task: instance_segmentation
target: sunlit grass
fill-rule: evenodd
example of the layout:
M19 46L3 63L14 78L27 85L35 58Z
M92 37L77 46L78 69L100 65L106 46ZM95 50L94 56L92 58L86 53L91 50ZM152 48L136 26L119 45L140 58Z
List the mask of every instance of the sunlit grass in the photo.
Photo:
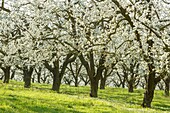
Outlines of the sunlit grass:
M142 108L141 105L143 97L144 90L137 90L136 89L134 93L129 93L128 94L127 89L115 88L111 88L107 87L106 90L99 90L99 97L97 98L90 98L89 95L90 88L88 86L84 87L75 87L64 85L61 86L61 90L59 94L54 91L50 90L51 89L51 85L43 84L33 84L31 88L29 89L24 89L23 86L23 82L19 82L11 81L10 84L3 84L0 80L0 113L130 113L153 113L170 112L170 97L165 97L163 93L163 91L156 91L155 93L155 97L152 104L153 108L151 109Z

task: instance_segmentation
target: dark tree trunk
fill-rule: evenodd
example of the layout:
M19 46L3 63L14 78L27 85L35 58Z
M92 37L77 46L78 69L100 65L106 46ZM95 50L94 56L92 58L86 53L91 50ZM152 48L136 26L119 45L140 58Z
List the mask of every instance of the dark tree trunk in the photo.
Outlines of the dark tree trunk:
M132 74L130 80L127 80L128 86L128 92L132 93L133 91L134 93L134 85L135 83L133 70L132 72L131 70Z
M32 83L35 83L35 78L33 76L32 81Z
M91 90L90 95L92 97L98 97L98 81L91 81L90 86Z
M91 50L89 54L89 62L87 62L84 58L82 54L78 56L80 57L79 58L82 63L86 69L88 75L90 79L90 85L91 89L90 94L91 97L97 97L98 95L97 96L98 88L98 84L100 79L102 75L102 73L104 69L104 65L103 65L105 61L105 57L104 54L102 54L99 60L99 67L98 65L96 73L95 71L95 67L94 60L93 51Z
M150 108L151 107L151 103L154 96L154 90L152 89L150 90L146 90L144 94L144 97L142 106L145 107L149 107Z
M37 82L40 83L41 83L41 72L42 68L40 66L37 70L36 68L35 71L37 74Z
M13 70L11 76L11 80L14 79L15 75L15 70Z
M134 90L133 83L134 85L133 81L129 81L128 86L128 92L134 92Z
M51 68L53 75L53 81L52 90L57 91L59 94L60 85L61 83L59 73L59 58L57 61L53 62L54 66L54 68L51 67Z
M53 78L54 82L53 80L52 90L53 90L59 93L61 82L59 80L55 79L55 81Z
M142 105L144 107L151 107L151 103L154 96L155 84L156 86L155 81L155 71L154 71L150 68L150 73L149 73L147 81L148 81L146 85L146 91L145 91ZM152 67L151 63L150 65L149 63L150 66L149 67Z
M24 86L26 88L30 88L31 84L31 75L30 74L26 74L25 72L24 77L24 83L25 81Z
M75 71L73 70L72 63L70 63L69 67L70 65L70 71L73 77L74 81L72 82L74 82L74 86L77 87L78 87L79 82L78 77L79 77L82 65L82 63L79 68L79 65L76 61L76 66L75 64L76 70Z
M2 69L4 73L4 78L5 76L3 83L9 83L10 75L10 66L6 66L8 67L2 67Z
M84 81L84 85L87 86L89 82L90 81Z
M39 84L40 82L41 84L41 74L42 73L38 74L37 79Z
M117 72L117 74L119 78L119 81L120 81L120 85L122 85L122 88L125 88L125 83L126 83L126 76L125 73L124 73L123 80L122 80L121 75ZM124 72L124 71L123 71Z
M33 71L33 67L28 68L30 67L27 66L24 66L23 68L24 80L25 84L24 82L24 87L26 88L30 88L31 86L31 78Z
M90 85L91 89L90 96L93 97L97 97L98 95L98 87L99 81L101 77L103 69L102 65L101 67L100 65L97 70L97 71L96 75L93 75L94 73L93 72L89 74L90 78ZM91 74L92 74L92 75L91 75Z
M122 87L123 88L125 88L125 83L126 81L124 77L122 83L121 81Z
M104 76L105 77L101 77L100 88L101 89L105 89L106 81L106 77Z
M78 84L78 77L77 79L78 75L75 79L75 87L78 87L79 82Z
M67 54L65 61L64 61L60 72L59 62L60 63L58 58L57 60L53 62L54 67L53 68L50 64L49 66L49 63L45 61L45 63L44 64L47 69L51 72L52 72L53 76L53 81L52 90L57 91L59 93L61 82L61 81L63 77L68 64L69 63L73 62L74 60L75 62L76 56L72 56L74 55L71 53L69 54Z
M106 67L105 70L103 74L103 77L101 72L101 76L100 87L100 89L105 89L106 81L108 76L110 76L113 70L108 74L108 69Z
M155 77L156 73L155 70L154 61L153 54L151 50L152 50L154 42L153 40L148 38L147 40L148 48L148 56L144 58L147 63L149 71L148 79L147 80L146 89L143 101L143 107L149 107L149 108L151 107L151 103L154 97L154 93L155 87L158 82L158 79L157 81ZM149 4L148 8L148 13L146 17L150 22L152 17L151 14L152 10L152 6L153 5ZM150 29L150 32L148 36L151 37L151 35L152 31ZM152 0L147 0L148 3L150 3L150 1Z
M32 79L32 83L35 83L35 75L33 75Z
M0 79L1 81L4 77L4 76L3 74Z
M59 93L61 82L59 75L60 74L56 71L59 69L54 70L55 72L53 74L53 81L52 90L57 91Z
M165 96L169 96L170 83L170 77L168 77L164 80L165 84Z
M45 75L44 73L44 75L41 79L43 83L46 83L47 80L50 75ZM50 74L51 74L51 73L50 72Z

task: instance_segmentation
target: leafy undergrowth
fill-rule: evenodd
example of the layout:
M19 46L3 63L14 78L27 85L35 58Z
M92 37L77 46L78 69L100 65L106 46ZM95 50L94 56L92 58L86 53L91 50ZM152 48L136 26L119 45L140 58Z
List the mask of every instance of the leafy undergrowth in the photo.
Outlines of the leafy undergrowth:
M3 84L0 80L0 113L130 113L155 113L170 112L170 97L166 97L163 95L163 91L155 91L155 97L152 104L152 109L142 108L141 106L143 95L144 90L137 90L136 89L134 93L129 93L128 94L127 89L115 88L109 88L109 87L104 90L99 90L99 94L98 92L99 97L97 98L90 98L89 96L89 92L90 88L86 86L87 87L73 87L65 85L61 85L61 90L59 94L54 91L50 90L51 86L52 85L42 84L33 84L31 88L27 89L23 88L23 82L18 82L12 81L8 84Z

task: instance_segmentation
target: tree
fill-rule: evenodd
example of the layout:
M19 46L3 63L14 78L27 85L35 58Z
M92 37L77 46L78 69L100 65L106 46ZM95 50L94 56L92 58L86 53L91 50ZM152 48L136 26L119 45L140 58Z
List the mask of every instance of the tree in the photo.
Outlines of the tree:
M26 88L30 88L31 86L31 77L34 69L31 65L30 67L28 66L24 66L22 70L23 70L24 78L24 84L25 82L24 87Z
M118 73L117 74L118 79L113 79L115 84L119 86L125 87L125 79L129 86L129 91L133 91L134 82L137 76L139 78L136 84L140 83L142 87L145 87L145 91L142 105L145 107L151 107L151 103L154 97L155 87L163 77L166 81L167 88L168 80L162 72L169 72L168 62L170 50L169 39L170 22L168 17L170 12L168 2L164 1L158 1L146 0L142 1L138 0L127 0L123 1L111 0L83 0L79 1L67 0L57 1L53 0L43 1L39 0L25 1L17 0L15 4L13 1L9 1L10 12L6 7L4 0L2 0L0 15L1 19L0 23L1 27L0 32L0 58L1 69L3 68L5 75L5 82L9 81L10 71L6 71L7 67L18 66L24 69L24 80L28 87L30 87L30 77L34 67L37 65L45 65L52 75L53 83L52 89L59 92L60 85L69 64L71 72L74 77L76 86L77 86L79 75L87 84L90 80L90 96L97 97L99 81L101 80L101 88L104 88L107 77L111 75L112 71L112 65L116 62L123 62L121 67L116 65ZM74 60L78 57L81 62L80 67L76 67L76 71L74 73ZM85 68L86 72L80 73L81 66ZM40 82L40 73L38 73L38 82ZM138 59L138 61L134 63L134 58ZM162 10L163 7L169 10ZM45 82L48 76L44 77ZM129 57L130 55L134 57Z
M53 83L52 90L54 90L58 92L59 92L60 84L61 86L61 81L62 79L68 64L72 62L76 59L76 55L75 57L71 52L69 55L68 53L62 65L61 70L60 69L60 63L58 58L57 60L53 62L54 67L52 67L46 60L44 64L47 69L51 72L52 72L53 76Z
M90 80L89 79L89 75L88 77L86 73L81 73L80 76L81 81L85 83L84 84L85 86L89 84Z
M135 86L137 86L139 82L139 80L137 79L139 75L138 73L139 69L139 63L137 63L138 61L134 59L133 59L129 62L129 66L126 65L128 64L123 63L122 66L123 71L125 79L128 85L128 91L130 92L134 92L134 90L133 90ZM135 84L137 81L137 85Z
M153 98L155 87L156 84L160 81L161 77L162 76L156 76L156 72L154 62L154 54L153 49L155 46L155 42L153 39L153 37L159 39L161 39L161 35L156 31L151 26L150 28L151 21L151 19L153 24L154 22L152 21L156 21L159 20L159 17L157 12L155 10L155 12L151 14L152 10L153 12L152 8L154 8L153 2L149 0L145 1L135 1L137 2L130 1L129 3L132 4L128 6L128 4L126 6L130 9L125 9L118 1L114 0L111 1L119 8L121 14L129 24L134 31L135 35L136 35L136 39L134 39L138 42L139 48L140 48L143 55L144 60L147 64L149 74L147 76L146 92L145 93L142 106L143 105L145 107L151 107L151 103ZM139 30L143 27L144 32L143 30L142 32L147 35L146 36L140 34L141 30ZM142 43L142 41L141 37L144 37L146 40L147 43ZM137 7L128 7L135 4L139 4L138 5ZM146 50L144 46L146 46L145 44L147 44L147 50ZM147 13L141 13L146 11L147 9ZM153 26L156 28L159 26L155 26L156 24ZM143 10L140 9L140 7L143 7ZM142 21L142 18L146 18L144 19ZM151 32L146 32L149 30ZM145 5L148 4L150 5ZM153 19L155 20L152 20ZM148 53L150 54L147 54Z
M16 49L17 49L15 45L16 41L16 38L19 38L23 36L20 31L15 25L15 21L14 20L18 18L16 17L11 17L10 12L12 12L5 8L5 4L4 0L2 2L2 6L0 8L3 10L1 11L0 12L0 23L1 27L0 32L0 47L1 45L0 54L1 57L0 62L0 68L3 70L4 74L4 83L9 83L10 75L10 68L14 65L16 64L17 54L16 56L17 52Z
M165 96L169 96L170 83L170 76L166 76L163 81L164 81L165 85Z
M106 81L109 76L111 76L114 69L114 67L117 63L117 62L111 65L113 66L110 67L105 67L103 72L101 76L100 85L100 89L105 89Z
M37 67L39 68L35 68L35 71L37 75L37 82L40 83L41 83L41 77L42 67Z
M80 82L79 77L81 73L80 74L82 67L82 63L81 65L80 61L76 60L75 62L69 64L69 68L67 69L72 73L70 73L73 77L72 81L74 82L75 86L75 87L79 87L78 86ZM73 66L74 66L74 67L73 68Z

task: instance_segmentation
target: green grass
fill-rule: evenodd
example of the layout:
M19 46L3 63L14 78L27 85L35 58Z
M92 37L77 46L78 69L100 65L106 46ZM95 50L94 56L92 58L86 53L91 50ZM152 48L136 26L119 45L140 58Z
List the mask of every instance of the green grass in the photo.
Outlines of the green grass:
M137 90L136 89L134 93L129 93L128 94L127 89L115 88L111 88L107 87L106 90L99 90L98 97L99 98L90 98L89 96L89 92L90 88L86 86L87 87L73 87L65 85L61 85L61 93L59 94L51 90L51 85L43 84L33 84L31 88L29 89L24 89L23 86L23 82L19 82L11 81L10 84L3 84L0 80L0 113L155 113L170 112L170 97L165 97L163 93L163 91L155 91L155 97L152 104L152 109L143 108L140 106L142 102L144 90Z

